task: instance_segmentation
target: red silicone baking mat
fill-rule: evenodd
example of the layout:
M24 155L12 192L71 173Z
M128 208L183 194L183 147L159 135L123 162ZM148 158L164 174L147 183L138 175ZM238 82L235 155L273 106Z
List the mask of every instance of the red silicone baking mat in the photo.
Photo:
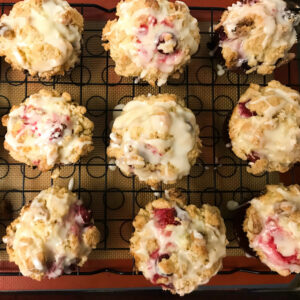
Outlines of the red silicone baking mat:
M133 261L128 253L129 241L132 230L131 222L138 210L155 197L154 192L161 194L168 186L160 186L157 191L153 191L133 177L126 177L118 170L114 170L113 162L107 158L105 151L109 139L110 125L114 108L117 104L126 103L138 94L175 93L183 98L196 115L201 131L200 135L204 146L202 154L188 177L180 181L177 185L186 196L189 202L198 205L205 203L216 205L221 209L227 227L229 244L223 270L210 281L209 285L256 284L273 284L290 282L293 276L284 278L273 274L255 258L246 258L238 243L234 228L234 214L227 209L226 204L230 199L243 203L263 190L267 183L277 183L283 180L287 183L298 182L297 172L294 170L280 178L277 173L254 176L245 172L245 163L236 158L227 146L224 131L225 121L239 97L251 82L266 84L273 76L264 77L255 75L239 75L229 72L222 76L217 75L217 60L209 55L207 45L213 38L212 27L218 20L223 10L232 1L187 1L193 15L198 18L201 31L201 45L182 77L178 80L170 80L168 85L158 88L154 88L145 83L136 83L131 79L121 78L115 74L113 62L101 46L101 32L106 20L114 18L114 8L116 1L101 1L91 4L74 1L74 5L85 17L85 29L83 37L83 49L80 64L64 77L45 82L12 70L1 58L0 71L0 115L7 113L10 107L42 88L54 88L61 92L68 91L74 99L87 107L87 115L95 124L94 140L95 151L75 165L62 167L61 175L54 182L67 187L70 178L74 178L75 184L74 189L93 211L95 222L102 234L102 240L86 265L73 274L64 276L58 279L37 282L19 275L15 265L8 263L4 245L0 244L0 290L113 288L151 286L142 276L133 274ZM4 234L6 225L17 216L23 204L33 198L40 190L48 187L53 183L49 173L42 174L13 160L1 146L0 151L0 197L2 210L0 217L0 236ZM274 77L299 90L297 59L277 72ZM1 4L1 13L10 11L10 4ZM1 126L0 133L1 145L6 131Z

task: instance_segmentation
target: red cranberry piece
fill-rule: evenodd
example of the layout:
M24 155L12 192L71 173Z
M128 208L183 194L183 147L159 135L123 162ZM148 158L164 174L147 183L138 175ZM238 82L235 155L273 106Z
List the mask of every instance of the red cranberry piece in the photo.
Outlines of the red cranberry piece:
M253 112L249 110L246 106L246 105L250 100L247 101L242 103L237 104L239 105L239 111L240 115L244 117L245 118L249 118L253 116L255 116L258 114L255 111Z
M27 115L24 114L24 115L20 118L24 121L28 121L28 119L29 119ZM23 123L26 125L28 124L25 124L25 122Z
M157 149L157 148L150 144L145 144L146 149L150 150L155 156L157 154L161 156L163 155L160 153L159 152Z
M159 256L159 249L158 249L154 251L150 254L150 258L155 259L157 259Z
M156 46L159 53L167 55L173 53L174 53L178 45L178 41L174 34L173 33L165 32L161 34L158 39L157 46ZM164 48L163 50L160 46L163 46ZM169 43L170 45L167 44Z
M47 262L46 260L46 265L48 272L54 269L55 265L55 262L53 261L48 260Z
M171 242L168 242L165 247L168 248L169 247L173 247L175 244Z
M175 208L168 208L164 209L155 209L154 212L154 219L157 226L163 229L168 225L170 224L173 225L178 225L181 223L177 221L176 222L175 218L177 215Z
M170 284L165 285L167 284L161 284L161 286L165 287L167 289L174 290L174 286L171 282Z
M169 254L165 253L165 254L160 255L157 260L156 263L156 264L160 263L163 259L168 259L170 258ZM171 276L174 274L172 273L165 273L160 270L160 267L159 269L159 273L163 276Z
M65 124L61 124L62 128L58 127L54 129L54 130L51 134L51 135L49 139L51 141L55 139L57 139L63 136L64 129L68 128L67 127Z
M173 231L165 231L164 234L164 236L169 237L171 236L172 232Z
M226 40L227 39L227 35L224 30L224 27L222 26L215 31L218 36L219 36L219 40L222 41Z
M146 35L148 32L148 25L144 24L141 24L139 28L138 33L141 35Z
M64 258L61 258L57 261L48 261L46 262L47 270L47 277L50 278L55 278L59 276L63 273L63 262Z
M65 266L64 271L65 274L71 274L71 273L76 271L77 269L77 264L74 262L75 263L71 263L69 266Z
M156 275L155 273L152 279L152 282L155 284L157 284L157 282L160 278L165 278L165 277L160 275L156 273ZM174 285L171 283L167 284L159 283L158 284L159 285L166 288L166 289L170 289L172 290L174 289Z
M281 260L289 264L300 264L300 260L298 258L297 260L297 255L296 253L290 256L283 256L278 250L276 245L274 241L274 237L272 236L271 235L267 243L267 244L270 249L272 249L274 255Z
M158 262L160 262L164 259L169 259L170 258L169 254L165 253L167 254L163 254L158 257Z
M87 210L83 205L76 205L75 209L76 213L76 215L80 216L84 225L89 225L92 217L92 213L91 210Z
M172 23L167 19L165 19L160 23L168 27L173 28L174 27L173 23Z
M35 160L34 162L33 160L33 165L36 166L38 166L40 162L40 160Z
M268 219L270 220L267 220L266 225L268 227L267 240L264 240L263 237L260 237L260 243L264 243L269 249L268 252L270 256L282 261L285 263L290 264L295 264L300 265L300 259L298 259L297 250L293 255L287 256L282 255L278 250L274 239L274 235L278 234L281 235L289 235L280 227L279 227L276 221L272 219Z
M160 275L156 273L156 275L155 273L152 279L152 282L155 283L156 283L158 279L162 278L164 277Z
M151 26L155 26L157 23L157 19L153 16L149 16L148 19L148 24Z
M74 223L71 227L70 229L70 233L71 231L75 236L79 236L80 232L80 225L78 223ZM79 222L82 223L81 219L81 217Z
M247 160L250 162L254 163L258 160L260 159L259 154L253 151L247 156Z

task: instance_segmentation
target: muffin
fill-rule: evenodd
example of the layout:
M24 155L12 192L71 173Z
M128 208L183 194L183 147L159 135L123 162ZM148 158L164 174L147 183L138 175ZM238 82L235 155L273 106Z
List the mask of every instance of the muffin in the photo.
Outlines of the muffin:
M229 133L233 151L239 158L250 161L247 171L253 174L259 174L265 171L274 171L285 172L289 170L295 163L300 161L300 95L297 91L287 87L273 80L265 88L255 84L252 84L241 97L238 104L234 109L229 124Z
M5 61L12 65L13 69L28 71L30 75L48 79L54 75L62 75L71 68L79 61L79 57L81 50L81 36L83 29L83 18L79 12L75 9L70 7L67 1L61 0L25 0L15 4L8 15L3 14L0 20L0 56L5 56Z
M252 199L246 213L246 217L243 228L246 233L249 240L250 247L254 249L262 262L266 264L269 268L283 276L288 276L293 272L300 273L300 185L293 185L286 187L282 185L268 185L266 193L259 197Z
M20 216L13 221L6 229L6 234L3 238L10 261L16 263L19 267L22 274L36 280L40 280L44 278L56 278L64 273L70 273L77 266L81 266L86 262L91 250L95 248L100 239L100 234L97 228L93 225L93 221L91 217L91 211L85 208L75 194L62 187L53 186L41 192L28 204L22 208Z
M141 180L149 185L155 187L161 182L168 184L176 183L176 181L189 174L191 166L195 164L196 160L200 153L201 146L201 142L199 138L199 128L196 123L196 119L192 111L184 106L184 102L175 95L167 94L161 94L154 96L138 96L125 105L121 114L114 121L110 138L110 144L107 150L108 157L116 159L115 163L126 176L134 174Z
M65 92L61 96L56 90L41 90L37 93L32 95L19 105L13 106L9 114L2 117L2 124L7 127L7 132L5 136L4 147L14 159L30 166L36 167L41 171L46 171L51 169L57 164L68 164L77 162L81 156L85 155L93 150L92 140L93 126L93 122L83 116L86 111L85 107L79 106L75 103L71 101L71 95Z
M228 69L245 71L247 74L255 71L259 74L271 74L276 67L286 63L295 57L295 53L288 53L292 47L297 41L297 35L295 27L299 22L299 15L288 10L286 1L282 0L252 0L238 2L227 9L223 14L219 24L214 28L219 38L219 45L222 49L222 55L225 61L225 64Z
M166 198L161 198L153 201L147 204L145 209L141 209L135 218L133 224L135 231L130 241L130 252L134 257L137 270L143 272L143 275L154 284L161 285L164 290L169 290L174 294L176 293L182 296L193 291L199 285L207 283L222 267L222 260L226 254L226 245L227 243L224 222L217 207L211 206L206 204L199 208L194 205L185 205L185 200L180 193L174 190L166 191Z
M197 51L200 41L200 35L197 20L191 16L188 8L186 4L180 1L170 2L166 0L124 0L118 4L116 14L119 18L108 22L104 28L102 37L105 50L110 50L110 54L116 65L115 70L117 74L125 77L132 76L136 76L148 82L153 86L157 82L158 87L165 84L169 76L177 79L183 71L183 66L190 61L191 56Z

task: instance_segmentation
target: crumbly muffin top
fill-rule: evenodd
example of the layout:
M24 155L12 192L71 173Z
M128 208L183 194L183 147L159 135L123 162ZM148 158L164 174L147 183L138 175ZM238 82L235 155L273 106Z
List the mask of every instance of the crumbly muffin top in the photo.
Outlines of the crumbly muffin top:
M255 84L251 84L247 90L241 97L238 104L234 110L229 123L229 132L232 143L232 148L236 155L242 159L250 161L248 171L255 174L261 173L265 171L275 171L286 172L292 165L300 160L300 94L295 90L289 88L281 84L277 81L270 81L266 87L261 87Z
M172 183L188 174L191 168L200 152L199 128L194 115L190 110L183 106L183 102L174 95L166 94L160 94L156 96L138 96L132 101L126 104L121 115L115 119L110 137L111 141L108 151L108 155L116 158L116 165L126 174L134 174L138 176L141 181L145 181L151 185L161 181L167 183Z
M75 103L71 101L71 96L67 93L60 94L53 90L41 90L37 93L32 95L19 105L12 107L11 112L3 117L2 121L4 126L7 126L7 132L4 145L5 147L15 159L32 166L36 166L42 171L46 171L54 167L55 164L65 164L74 163L78 160L80 156L89 152L93 149L92 140L93 123L83 115L86 111L85 107L79 106Z
M135 231L130 241L131 243L130 250L134 257L137 269L143 272L144 276L153 283L160 285L165 289L169 290L173 293L181 295L192 292L198 285L207 283L210 278L215 275L222 266L222 259L226 254L226 242L225 226L218 208L206 204L199 208L194 205L184 205L185 201L178 191L171 190L166 192L167 199L161 198L153 201L147 204L146 208L140 210L133 223Z
M121 75L126 76L138 76L143 79L154 85L156 79L159 86L165 83L169 75L179 70L183 64L189 61L191 55L197 51L200 40L200 37L197 20L190 15L189 10L185 3L178 1L174 3L164 0L126 0L119 3L117 7L117 20L109 21L103 31L103 40L110 42L104 45L106 50L110 49L112 58L116 61L116 72Z
M286 187L282 185L269 185L265 194L250 201L251 205L247 212L247 216L244 225L244 229L250 241L250 245L257 253L262 261L269 266L272 270L276 271L281 275L286 276L293 272L300 273L300 185L293 185Z
M281 0L254 0L252 1L238 2L227 9L222 16L220 23L215 28L220 35L221 40L219 45L223 48L222 53L228 68L234 68L245 67L247 73L255 71L260 74L268 74L272 73L278 63L283 63L293 58L295 54L287 53L297 41L297 34L294 26L299 22L300 18L286 9L287 5L285 1Z
M73 66L77 62L81 47L81 33L83 29L83 19L76 9L71 8L67 1L61 0L27 0L16 3L8 15L3 15L0 20L0 55L5 56L7 61L12 64L14 68L21 70L23 69L28 70L30 74L48 78L56 74L62 74Z
M54 278L59 276L64 272L71 272L75 265L81 266L83 265L92 249L95 248L100 238L100 234L96 227L92 224L91 212L82 205L82 201L77 199L76 195L63 188L57 186L53 186L41 192L27 205L22 208L20 216L16 219L7 227L6 234L3 240L7 245L7 250L10 260L16 263L24 276L28 276L39 281L45 276L49 278Z

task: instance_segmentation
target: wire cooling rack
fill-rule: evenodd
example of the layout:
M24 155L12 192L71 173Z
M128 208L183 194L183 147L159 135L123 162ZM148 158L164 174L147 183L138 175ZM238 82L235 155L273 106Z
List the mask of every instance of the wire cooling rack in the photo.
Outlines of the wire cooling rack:
M261 192L266 184L277 183L281 180L277 174L266 173L260 176L249 175L245 170L247 163L238 159L227 146L227 125L226 121L238 99L252 81L265 86L271 77L252 75L247 76L227 72L222 76L218 76L217 58L209 55L210 48L214 40L213 25L218 21L224 8L200 7L190 7L191 12L198 18L201 30L201 49L194 55L191 63L179 80L170 80L167 86L154 88L145 83L118 77L113 71L114 63L101 46L101 32L104 25L103 16L113 17L114 9L108 9L92 4L73 4L85 18L86 24L83 36L83 49L78 66L64 77L45 82L25 74L15 73L1 58L0 65L0 116L8 113L13 104L13 98L17 97L18 102L22 101L39 88L48 87L67 91L72 90L74 99L87 108L87 116L95 122L94 142L96 150L88 157L73 165L61 168L68 171L61 173L60 178L65 184L71 177L75 177L76 183L75 191L94 212L95 223L101 231L102 241L96 251L101 258L101 252L119 253L121 251L128 251L130 234L132 230L131 223L138 210L149 200L162 195L166 187L162 185L158 190L154 191L142 184L136 178L123 176L119 170L110 171L115 168L114 162L108 159L105 150L109 142L111 117L117 104L128 102L133 97L140 94L171 92L176 93L184 98L188 107L192 109L196 116L200 127L200 135L203 145L203 152L190 174L177 185L186 196L189 203L199 204L208 203L218 206L221 210L227 227L229 244L228 251L237 255L242 255L234 228L234 214L226 209L226 202L234 199L242 204ZM3 208L12 199L12 214L0 214L0 231L1 237L5 232L5 228L18 214L23 205L41 190L54 183L49 174L44 176L36 170L32 170L10 158L2 148L0 154L0 200ZM294 70L298 69L299 57L285 68L284 83L298 90L300 86L298 78L294 80ZM122 271L111 268L106 268L89 271L78 270L71 275L89 275L106 272L128 275L134 274L132 270ZM256 274L274 274L270 271L262 271L245 268L237 268L219 272L219 274L229 274L240 271ZM1 14L10 10L12 3L0 3ZM294 168L288 175L290 183L298 183ZM14 271L1 271L0 276L17 276L22 274ZM0 133L1 145L4 139L5 132L2 127ZM3 242L0 246L0 255L6 251ZM102 68L95 69L98 63ZM115 240L116 234L120 240ZM117 254L112 258L119 258Z

